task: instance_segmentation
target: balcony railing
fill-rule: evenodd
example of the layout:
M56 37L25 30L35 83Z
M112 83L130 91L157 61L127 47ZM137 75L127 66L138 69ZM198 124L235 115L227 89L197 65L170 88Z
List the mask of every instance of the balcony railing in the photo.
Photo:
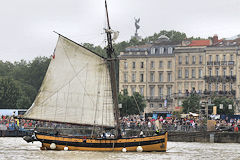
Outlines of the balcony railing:
M204 79L207 83L212 82L235 82L236 80L236 76L205 76Z
M227 61L221 61L221 65L227 65Z
M195 94L201 97L213 95L218 96L235 96L236 94L236 90L226 91L210 91L206 90L202 92L199 92L199 91L180 93L175 93L170 96L150 96L146 97L147 102L148 101L155 102L164 102L166 98L168 102L172 102L173 100L173 98L185 98L191 95L191 94Z
M220 66L218 65L220 65L220 61L214 61L214 65Z
M207 61L207 65L213 65L213 61Z
M234 65L234 61L207 61L207 65L209 66L213 66L214 64L214 66L225 65Z
M205 95L234 95L235 97L236 91L235 90L227 91L208 91L206 90L202 93Z
M194 93L195 94L202 97L203 96L208 96L212 95L221 96L234 96L236 95L236 91L235 90L227 91L210 91L206 90L203 92L194 92ZM193 92L186 92L184 93L176 93L174 94L174 98L184 98L190 96L192 94L193 94Z
M155 101L164 102L166 98L168 101L173 101L173 95L170 96L148 96L145 98L149 101Z
M234 65L234 61L228 61L228 65Z

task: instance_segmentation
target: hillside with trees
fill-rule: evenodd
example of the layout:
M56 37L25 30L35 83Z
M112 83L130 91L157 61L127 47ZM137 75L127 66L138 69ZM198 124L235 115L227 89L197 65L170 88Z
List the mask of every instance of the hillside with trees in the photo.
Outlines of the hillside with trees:
M17 108L26 109L30 107L34 100L37 94L50 62L50 58L46 57L36 57L35 59L29 62L22 60L18 62L10 63L12 62L4 62L0 60L0 108L10 109L13 108ZM173 41L181 41L187 38L186 34L181 32L172 30L170 31L162 30L160 32L142 39L140 41L134 38L133 38L128 41L124 41L114 44L114 47L116 56L120 54L120 52L125 50L126 47L144 44L153 42L157 40L161 35L165 35L169 37ZM83 46L105 57L106 55L105 49L100 46L95 46L89 43L84 43ZM190 39L201 39L200 37L196 38L190 37ZM117 65L117 73L118 71L118 63ZM125 95L122 95L123 100ZM140 97L137 94L136 97Z
M50 58L44 57L36 57L33 61L29 62L22 60L19 62L15 62L13 63L0 61L0 108L10 109L13 108L22 108L20 109L28 108L30 107L36 96L41 84L44 77L50 61Z

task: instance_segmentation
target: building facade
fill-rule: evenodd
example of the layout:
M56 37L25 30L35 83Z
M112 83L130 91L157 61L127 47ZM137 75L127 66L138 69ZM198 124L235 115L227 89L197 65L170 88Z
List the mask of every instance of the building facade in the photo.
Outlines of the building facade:
M126 48L125 52L121 52L119 57L120 61L119 72L119 88L120 92L125 88L131 96L134 92L138 92L146 98L147 106L145 109L145 113L167 113L181 109L183 99L192 92L195 92L202 96L202 101L207 101L212 94L219 96L226 96L233 99L236 103L236 112L239 111L238 107L240 99L240 81L239 46L239 41L231 41L219 40L215 35L212 40L201 40L178 42L172 42L165 36L161 36L156 42L149 44L138 46L134 46Z

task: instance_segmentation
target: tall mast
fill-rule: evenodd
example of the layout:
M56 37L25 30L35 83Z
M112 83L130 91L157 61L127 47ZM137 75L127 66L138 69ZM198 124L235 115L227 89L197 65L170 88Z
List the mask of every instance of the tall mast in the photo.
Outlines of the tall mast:
M105 0L105 4L107 20L107 27L106 31L108 44L107 47L107 55L109 62L109 67L111 83L112 92L114 107L114 114L115 118L117 125L116 123L116 128L117 136L119 136L120 126L119 119L120 115L119 113L118 102L116 78L115 61L116 61L114 56L113 58L114 52L114 51L112 43L111 29L109 21L108 13L107 4L106 0Z

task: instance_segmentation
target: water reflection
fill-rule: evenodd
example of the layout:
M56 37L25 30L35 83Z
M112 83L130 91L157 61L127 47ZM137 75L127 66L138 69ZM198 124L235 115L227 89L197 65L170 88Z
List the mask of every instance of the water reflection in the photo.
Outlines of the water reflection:
M38 148L42 145L39 142L27 143L20 138L0 138L0 159L14 160L26 160L24 159L35 160L43 159L50 160L67 160L71 159L76 160L80 159L87 160L120 160L145 160L174 159L236 159L240 159L240 144L226 143L196 143L172 142L168 142L168 151L165 153L154 152L140 153L130 152L126 153L116 152L98 152L76 151L42 151Z

